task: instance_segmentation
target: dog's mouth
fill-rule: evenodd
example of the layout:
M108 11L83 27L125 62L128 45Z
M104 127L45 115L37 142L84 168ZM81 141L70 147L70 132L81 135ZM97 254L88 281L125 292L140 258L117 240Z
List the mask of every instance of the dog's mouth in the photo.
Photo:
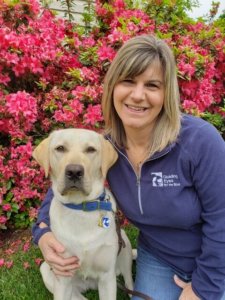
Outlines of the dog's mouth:
M69 193L75 193L80 192L86 195L88 195L90 191L90 188L87 179L85 175L85 170L83 166L79 164L68 164L65 169L64 175L64 179L63 186L62 184L59 192L63 197Z
M89 194L88 193L83 186L84 185L65 185L60 194L63 196L64 196L69 193L77 192L79 191L85 194Z

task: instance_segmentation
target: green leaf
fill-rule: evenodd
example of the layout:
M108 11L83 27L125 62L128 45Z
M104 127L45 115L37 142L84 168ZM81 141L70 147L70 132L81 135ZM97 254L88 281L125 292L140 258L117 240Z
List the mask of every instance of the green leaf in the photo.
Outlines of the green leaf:
M20 206L16 203L12 203L11 205L12 209L13 212L18 213L19 207Z
M12 192L10 192L12 191L8 192L6 198L5 197L5 202L8 203L12 200L13 196L14 196Z

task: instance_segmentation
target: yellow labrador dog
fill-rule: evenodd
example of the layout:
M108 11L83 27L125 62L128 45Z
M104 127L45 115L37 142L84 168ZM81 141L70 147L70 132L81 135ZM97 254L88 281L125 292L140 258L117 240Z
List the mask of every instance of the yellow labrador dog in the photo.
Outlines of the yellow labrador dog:
M89 289L98 289L100 300L116 300L117 288L116 275L122 274L127 288L133 289L131 269L132 263L132 249L126 234L122 230L122 237L126 246L119 251L118 236L116 230L115 217L116 205L112 195L104 186L104 182L108 169L116 162L117 154L110 143L102 136L96 132L84 129L63 129L52 133L36 147L32 155L40 165L44 168L46 177L50 174L54 196L50 209L50 223L52 231L56 237L67 249L66 257L76 255L80 262L80 267L72 278L55 276L46 262L41 265L41 272L45 285L54 296L54 300L84 300L83 292Z

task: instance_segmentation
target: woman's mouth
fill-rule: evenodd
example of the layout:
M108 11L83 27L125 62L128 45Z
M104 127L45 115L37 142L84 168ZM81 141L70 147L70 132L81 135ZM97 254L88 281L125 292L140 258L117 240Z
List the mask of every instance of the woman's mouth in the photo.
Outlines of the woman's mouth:
M149 108L139 106L135 106L126 104L124 105L130 110L137 112L142 112L147 110Z

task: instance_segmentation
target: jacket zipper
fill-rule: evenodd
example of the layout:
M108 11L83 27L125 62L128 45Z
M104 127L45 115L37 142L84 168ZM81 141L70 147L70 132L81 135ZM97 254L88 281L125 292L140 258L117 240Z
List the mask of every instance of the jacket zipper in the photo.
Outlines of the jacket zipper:
M137 177L137 181L136 183L138 190L138 201L140 212L143 215L144 214L142 206L141 195L141 183L140 185L141 179L141 169L142 165L139 166L138 175L137 175L135 171L135 173ZM131 164L130 161L129 163Z
M121 155L124 156L130 165L136 176L136 184L138 192L138 201L140 212L143 215L144 214L142 206L141 195L141 187L140 183L141 179L141 169L142 165L140 165L140 167L138 171L138 175L135 171L132 164L131 163L126 155L123 153L114 145L114 146Z
M112 142L110 139L109 140L114 147L115 148L116 148L119 153L126 158L126 159L131 166L136 176L136 183L138 191L138 201L140 212L142 215L144 214L142 205L141 196L141 183L140 185L141 179L141 170L142 166L145 162L154 160L159 158L165 155L170 152L170 150L154 158L150 158L145 160L140 166L138 174L135 171L132 164L131 163L126 155L119 150Z

